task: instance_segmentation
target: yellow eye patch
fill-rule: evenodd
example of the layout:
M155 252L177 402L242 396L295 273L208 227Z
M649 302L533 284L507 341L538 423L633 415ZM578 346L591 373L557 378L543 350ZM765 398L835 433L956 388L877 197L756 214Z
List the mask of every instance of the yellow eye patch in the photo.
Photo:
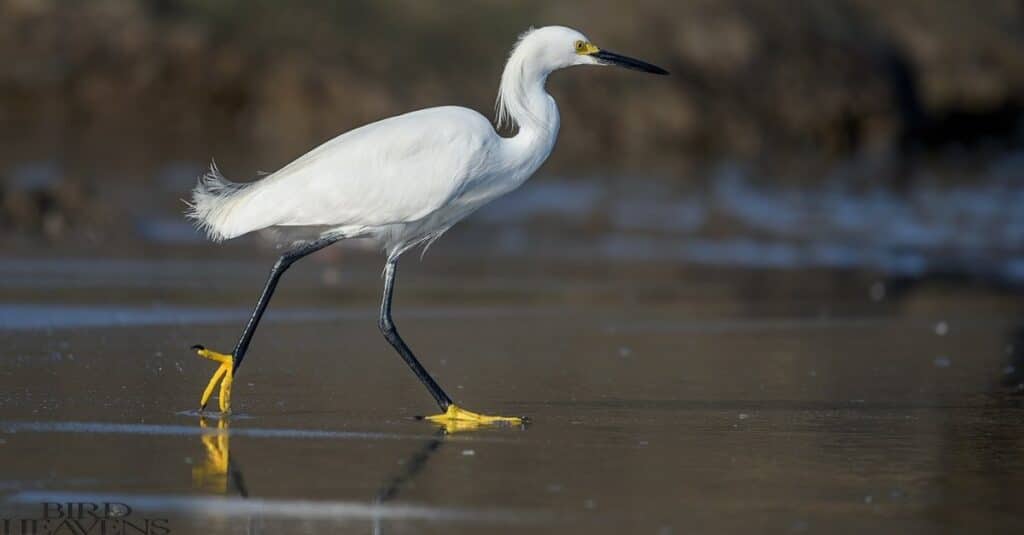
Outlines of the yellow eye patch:
M596 46L589 42L581 40L577 40L574 44L574 48L576 53L580 55L587 55L595 53L601 50Z

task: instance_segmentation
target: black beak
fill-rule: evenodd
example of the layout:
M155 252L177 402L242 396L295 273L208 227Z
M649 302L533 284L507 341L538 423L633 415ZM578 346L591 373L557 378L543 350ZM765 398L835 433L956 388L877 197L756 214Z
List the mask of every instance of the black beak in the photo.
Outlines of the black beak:
M600 60L604 64L608 64L617 65L628 69L661 75L669 75L668 71L654 65L632 58L604 50L600 50L590 55Z

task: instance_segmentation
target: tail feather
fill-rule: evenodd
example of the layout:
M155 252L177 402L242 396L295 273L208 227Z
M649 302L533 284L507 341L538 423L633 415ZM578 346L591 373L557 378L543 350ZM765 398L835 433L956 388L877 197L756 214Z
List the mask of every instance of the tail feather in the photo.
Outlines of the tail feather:
M211 162L209 170L201 177L192 192L191 202L186 201L187 207L186 216L194 221L196 227L214 241L219 242L246 233L240 232L231 223L231 215L239 201L242 193L253 183L237 183L229 181L219 170L215 162Z

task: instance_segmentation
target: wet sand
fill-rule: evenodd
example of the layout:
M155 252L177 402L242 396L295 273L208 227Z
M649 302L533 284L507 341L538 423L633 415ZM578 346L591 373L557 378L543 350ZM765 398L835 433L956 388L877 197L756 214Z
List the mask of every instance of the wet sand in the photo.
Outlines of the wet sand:
M1008 382L1024 359L1024 304L1002 290L942 281L886 281L864 273L672 269L621 263L539 264L529 259L470 260L431 253L426 261L404 260L399 277L394 314L402 334L456 401L475 411L530 416L529 426L450 432L414 418L437 408L375 329L379 270L375 257L349 253L336 265L319 258L289 272L235 383L235 414L229 419L199 418L194 407L213 366L187 350L194 343L230 350L271 260L265 255L206 260L10 258L0 263L0 400L1 518L38 518L41 502L120 502L132 507L131 519L167 519L171 533L375 532L723 533L778 532L856 533L1017 532L1024 526L1020 488L1024 481L1024 399Z

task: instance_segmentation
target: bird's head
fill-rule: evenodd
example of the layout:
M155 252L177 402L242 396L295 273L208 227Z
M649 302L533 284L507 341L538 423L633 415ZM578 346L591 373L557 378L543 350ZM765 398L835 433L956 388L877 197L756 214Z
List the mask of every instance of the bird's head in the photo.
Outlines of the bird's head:
M527 32L522 38L516 49L529 54L541 69L548 72L577 65L616 65L629 69L662 75L669 74L666 70L646 62L601 49L581 33L571 28L560 26L548 26Z
M496 104L498 126L527 122L546 128L552 125L537 117L534 110L538 101L531 98L530 89L543 88L547 75L556 70L579 65L616 65L630 69L662 75L669 74L666 70L642 61L601 49L580 32L563 26L549 26L530 30L522 34L510 56L503 72Z

